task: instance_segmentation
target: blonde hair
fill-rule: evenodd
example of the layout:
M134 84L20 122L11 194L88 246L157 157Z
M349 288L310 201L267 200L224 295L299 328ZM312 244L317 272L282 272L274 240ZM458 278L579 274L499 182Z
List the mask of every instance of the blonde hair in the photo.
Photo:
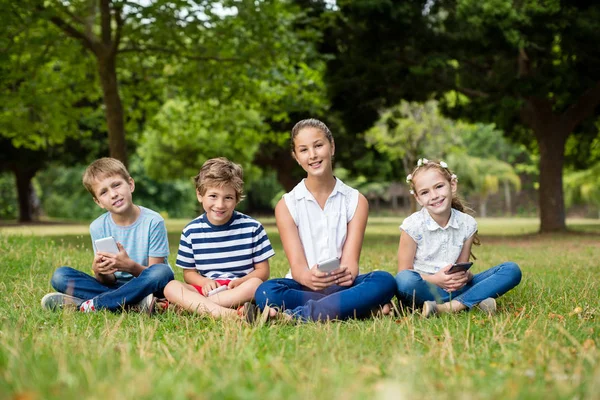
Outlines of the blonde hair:
M420 159L418 164L407 177L411 193L417 196L415 186L415 177L421 172L433 169L437 170L448 182L457 181L457 177L449 168L445 163L440 160L432 160ZM452 197L451 207L459 211L471 215L475 213L458 194L453 192ZM481 243L477 231L474 236L473 245L480 245ZM476 258L471 251L471 257Z
M131 177L124 164L115 158L105 157L96 160L87 167L83 175L82 181L84 186L90 192L95 199L96 195L93 190L93 184L98 180L106 177L110 177L115 175L119 175L128 182Z
M220 157L207 160L202 166L198 174L194 179L196 188L199 194L203 196L209 187L216 187L221 188L226 185L230 185L236 192L236 201L239 202L244 199L243 188L244 184L243 179L243 171L240 165L232 162L224 157Z

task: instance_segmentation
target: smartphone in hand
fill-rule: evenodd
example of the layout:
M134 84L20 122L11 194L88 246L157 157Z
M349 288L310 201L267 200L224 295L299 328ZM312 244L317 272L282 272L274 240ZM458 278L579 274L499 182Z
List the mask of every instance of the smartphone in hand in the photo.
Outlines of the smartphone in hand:
M96 251L98 252L102 252L106 253L115 254L119 253L119 251L116 240L111 236L103 238L99 239L98 238L95 242Z
M340 266L340 260L337 258L331 258L333 259L326 260L318 264L317 267L319 271L328 273L333 271L339 268Z
M446 271L446 274L451 274L456 273L462 271L466 271L470 269L470 268L473 264L473 262L467 262L463 263L459 263L453 264L451 268Z

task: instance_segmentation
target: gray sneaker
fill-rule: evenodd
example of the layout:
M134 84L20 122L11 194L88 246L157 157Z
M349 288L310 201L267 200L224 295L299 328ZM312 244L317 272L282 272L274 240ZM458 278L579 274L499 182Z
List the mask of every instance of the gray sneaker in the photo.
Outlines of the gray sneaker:
M155 296L152 293L147 296L138 303L131 308L135 311L149 315L153 315L154 311L156 300Z
M428 318L438 314L438 310L436 301L425 301L423 305L422 313L422 317L424 318Z
M80 298L57 292L52 292L54 293L49 293L44 296L41 301L41 304L44 309L51 310L59 310L65 308L69 308L78 309L85 300Z
M496 302L494 298L489 297L481 301L477 306L478 308L489 315L491 315L495 314L497 309Z

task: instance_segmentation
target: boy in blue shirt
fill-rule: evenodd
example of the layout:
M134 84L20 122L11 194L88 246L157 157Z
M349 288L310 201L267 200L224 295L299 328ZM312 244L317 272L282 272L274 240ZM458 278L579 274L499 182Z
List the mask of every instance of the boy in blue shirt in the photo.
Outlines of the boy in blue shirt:
M173 271L166 261L169 254L167 233L164 220L159 214L149 209L135 205L132 201L132 194L135 188L134 181L123 164L118 160L111 158L101 158L89 165L83 176L83 184L92 195L97 205L108 211L96 219L90 226L90 232L95 253L92 265L93 277L83 272L64 266L57 269L52 276L51 284L58 292L46 294L41 301L43 308L55 310L65 306L78 307L81 312L91 312L103 309L117 311L133 305L138 305L138 309L151 314L154 309L155 296L162 297L162 289L174 278ZM115 238L119 252L115 254L97 251L95 241L110 236Z
M185 282L171 281L164 290L165 295L169 302L189 311L209 314L215 317L246 315L254 310L250 303L258 286L268 279L270 271L268 260L274 253L264 227L256 220L235 210L236 205L243 199L243 175L241 167L225 158L214 158L205 162L196 178L196 196L206 212L191 222L182 230L176 265L182 268ZM234 309L246 303L246 310Z

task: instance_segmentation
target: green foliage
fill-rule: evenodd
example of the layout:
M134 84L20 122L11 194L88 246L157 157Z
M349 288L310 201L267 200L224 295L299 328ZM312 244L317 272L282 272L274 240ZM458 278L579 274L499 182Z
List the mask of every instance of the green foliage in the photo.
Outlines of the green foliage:
M580 171L572 171L567 173L564 178L565 200L568 207L578 204L592 204L600 213L600 163L599 163L586 170Z
M263 130L267 128L263 123L258 112L247 108L242 103L223 104L216 100L194 104L184 100L168 100L154 118L148 123L139 152L146 169L151 177L164 180L173 177L194 177L203 163L208 159L222 156L242 165L248 180L252 181L251 162L259 145Z
M0 219L16 219L18 215L17 196L15 185L15 180L13 174L5 173L0 173Z
M62 166L53 166L38 174L36 178L42 190L40 197L44 211L47 216L69 220L91 221L106 211L97 206L91 195L84 187L81 181L85 166L66 167ZM177 218L191 218L197 214L198 205L192 180L173 180L166 182L158 182L147 177L141 160L133 157L129 169L130 173L136 184L135 191L133 197L135 203L154 210L166 216Z

